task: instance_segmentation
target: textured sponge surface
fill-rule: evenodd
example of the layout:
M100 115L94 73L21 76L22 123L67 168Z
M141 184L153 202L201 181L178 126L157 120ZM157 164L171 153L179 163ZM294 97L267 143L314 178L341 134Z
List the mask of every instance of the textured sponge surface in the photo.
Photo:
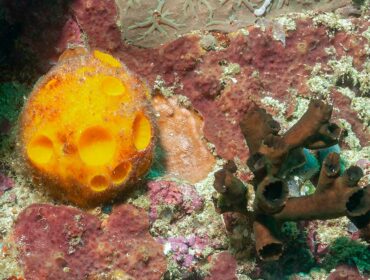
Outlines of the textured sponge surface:
M22 113L20 139L24 154L31 170L48 186L56 193L80 205L96 204L112 198L134 182L148 170L152 158L154 135L154 128L149 101L149 90L142 81L130 73L121 62L109 54L96 50L91 53L80 49L75 51L70 50L62 56L59 62L35 87Z

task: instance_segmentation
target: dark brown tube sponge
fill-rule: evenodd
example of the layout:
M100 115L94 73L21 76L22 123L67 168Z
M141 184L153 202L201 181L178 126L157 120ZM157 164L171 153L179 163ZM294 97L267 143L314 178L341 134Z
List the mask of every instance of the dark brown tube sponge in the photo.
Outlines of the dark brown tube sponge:
M288 196L289 191L287 185L285 181L275 177L270 176L266 176L257 187L255 202L255 210L262 213L266 214L270 214L279 213L284 207L286 203Z
M230 212L239 212L244 213L246 212L247 194L247 190L243 183L233 174L238 170L236 166L233 161L229 161L223 168L215 173L215 178L214 187L220 195L218 198L215 198L215 202L216 208L219 213Z
M335 124L330 122L332 111L332 106L320 100L312 100L307 110L300 120L283 135L279 135L280 126L265 110L255 107L246 113L241 122L240 126L250 150L251 155L246 164L254 174L254 178L251 182L255 190L255 197L253 205L254 212L247 212L247 198L246 189L240 180L235 177L236 167L230 162L222 169L215 174L215 188L219 193L217 207L222 208L221 212L236 211L253 217L254 221L253 225L257 255L264 260L277 260L283 253L283 244L279 237L279 226L286 221L312 220L317 219L325 220L346 216L361 230L363 237L369 239L370 235L370 186L362 187L357 185L363 174L362 169L353 165L341 174L340 157L338 153L330 153L324 160L319 174L315 180L316 189L313 194L300 197L289 197L287 182L288 176L294 168L301 166L305 163L303 148L316 149L328 147L338 143L343 131Z
M255 236L256 244L256 250L258 255L264 260L269 261L278 260L283 253L283 245L282 241L278 238L276 233L277 231L276 227L276 223L270 218L266 216L257 216L253 223L253 228Z

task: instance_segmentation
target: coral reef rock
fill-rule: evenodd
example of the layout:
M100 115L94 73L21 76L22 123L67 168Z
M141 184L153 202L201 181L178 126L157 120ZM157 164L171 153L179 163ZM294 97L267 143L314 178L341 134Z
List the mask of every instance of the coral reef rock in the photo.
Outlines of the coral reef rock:
M259 17L264 16L270 18L292 12L297 12L303 9L308 10L314 10L329 11L338 9L346 6L353 7L350 0L343 0L334 2L328 1L287 1L281 0L277 1L233 0L186 0L182 1L150 0L143 1L137 0L116 0L118 8L118 23L122 28L122 32L125 40L135 45L147 47L155 47L163 43L174 39L178 36L188 33L194 30L217 30L225 32L231 32L250 24L253 24Z
M152 238L148 232L149 222L146 213L142 210L130 205L122 205L115 208L107 220L101 222L97 217L83 212L75 208L64 206L54 206L46 204L34 204L25 209L19 216L16 222L14 230L14 238L18 245L19 257L26 279L44 279L55 280L59 279L72 280L87 279L106 279L107 274L112 275L120 275L122 279L147 279L158 280L166 270L166 262L163 252L163 247Z
M236 280L238 279L236 275L236 273L237 263L235 259L230 253L226 252L223 252L216 255L212 256L211 264L212 262L212 267L210 271L210 275L205 278L205 280Z
M169 89L174 93L186 96L194 108L204 119L204 137L215 146L217 154L225 159L240 158L243 162L248 156L248 150L238 124L245 112L252 108L254 103L265 109L276 118L292 123L298 120L307 106L310 96L320 96L334 100L334 117L343 120L359 140L358 147L367 146L369 138L366 116L366 101L363 97L368 95L370 89L368 80L369 74L367 47L369 43L366 33L369 27L368 21L359 19L338 19L333 15L328 14L327 18L319 15L308 17L303 15L287 19L282 30L284 37L276 40L275 35L279 19L267 22L261 26L252 26L234 33L227 34L211 33L216 42L214 47L202 49L204 34L193 34L185 36L157 48L148 50L122 45L114 51L115 55L124 60L129 68L147 79L153 88L161 81L162 87Z
M286 16L272 20L262 18L254 25L247 27L246 23L241 22L239 28L232 29L237 32L227 34L213 31L193 33L154 48L144 49L125 43L122 39L122 29L143 35L146 29L152 29L154 36L150 36L163 42L154 19L152 27L147 11L151 11L154 18L164 16L170 25L175 17L167 11L171 1L118 1L118 7L114 0L104 1L95 0L90 1L72 0L71 18L77 22L81 32L89 39L85 42L92 48L97 48L108 51L123 60L130 69L144 77L152 88L160 78L164 87L172 89L175 94L180 94L188 97L192 105L204 119L204 136L216 146L217 154L226 159L233 159L237 157L244 161L248 156L248 151L238 125L241 117L254 100L276 117L297 120L310 95L316 94L335 97L334 108L334 116L345 120L360 141L361 146L367 145L369 137L366 125L366 99L361 99L369 93L369 64L366 60L369 42L369 22L366 17L354 18L344 18L335 13L299 14ZM307 5L322 11L327 11L327 7L351 5L350 1L319 1L299 1L307 10ZM243 14L247 9L245 4L250 2L255 9L255 1L230 1L210 4L212 12L219 5L227 5ZM208 11L208 1L197 1L193 0L184 2L185 7ZM118 26L116 21L125 17L133 22ZM133 11L141 11L142 19L132 20ZM271 8L273 12L278 2L285 8L285 1L273 1ZM174 28L163 23L158 26L167 32ZM65 28L67 33L66 38L70 38L71 28ZM297 5L290 0L289 9ZM44 62L43 68L50 67L49 63ZM179 9L183 5L178 5L173 9Z
M300 120L284 133L280 132L280 125L263 109L256 107L245 114L240 122L240 126L245 138L251 154L247 162L248 166L254 175L252 182L254 193L253 211L247 207L251 191L235 176L236 166L231 160L220 170L215 173L215 180L214 187L220 194L215 203L220 212L236 211L253 218L253 227L257 254L263 260L278 260L283 253L283 244L280 238L281 225L285 221L313 220L318 219L326 220L346 216L359 228L365 230L370 222L370 186L357 185L363 175L361 168L353 165L342 173L339 154L335 152L330 152L323 161L320 172L310 179L317 187L312 193L302 196L289 196L288 181L300 167L304 167L306 158L303 148L314 150L322 149L336 144L341 137L343 130L330 120L333 108L322 100L312 99L307 110Z
M168 210L172 207L177 209L176 213L171 213L175 215L170 219L181 218L177 215L183 215L190 214L195 211L199 211L203 206L203 198L198 194L193 186L184 184L178 184L174 182L168 181L153 181L148 183L149 195L151 201L150 212L149 216L153 222L161 216L169 216Z

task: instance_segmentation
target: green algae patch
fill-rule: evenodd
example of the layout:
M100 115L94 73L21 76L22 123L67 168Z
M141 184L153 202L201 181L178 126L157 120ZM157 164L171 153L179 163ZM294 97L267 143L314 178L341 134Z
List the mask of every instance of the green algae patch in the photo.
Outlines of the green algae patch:
M27 95L30 90L23 85L15 82L8 82L0 84L0 153L3 153L7 151L12 150L15 144L16 134L16 129L15 129L17 121Z
M358 268L360 272L370 272L370 247L356 240L352 240L346 237L339 237L331 244L329 248L329 252L324 259L323 263L323 267L328 271L332 270L337 266L341 264L345 264L354 265Z
M29 91L26 87L21 84L13 82L8 82L6 83L0 84L0 121L6 118L9 122L14 123L18 118L18 116L23 106L24 101L26 96Z

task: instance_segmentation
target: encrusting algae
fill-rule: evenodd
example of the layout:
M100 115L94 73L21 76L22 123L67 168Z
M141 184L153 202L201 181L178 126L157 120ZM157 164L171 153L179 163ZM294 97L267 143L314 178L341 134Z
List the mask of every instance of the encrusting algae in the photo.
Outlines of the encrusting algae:
M139 79L131 74L121 63L109 54L96 50L91 53L84 49L74 49L66 52L62 55L57 66L37 83L21 115L20 146L25 159L36 180L40 182L59 198L70 200L80 206L92 206L114 198L149 170L152 161L154 142L154 129L151 110L148 99L149 91L146 85Z

